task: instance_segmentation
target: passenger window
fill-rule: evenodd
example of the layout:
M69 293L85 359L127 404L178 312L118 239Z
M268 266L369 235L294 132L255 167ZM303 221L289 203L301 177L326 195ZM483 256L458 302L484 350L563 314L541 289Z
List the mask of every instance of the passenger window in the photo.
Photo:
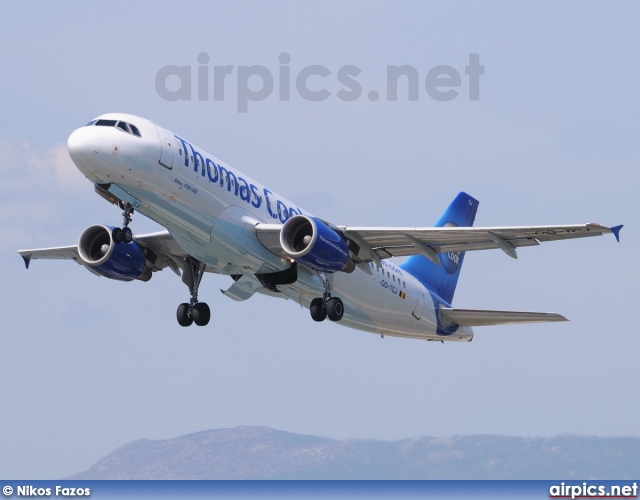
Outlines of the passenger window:
M128 133L130 133L130 131L127 123L125 122L119 121L116 127Z
M390 280L390 274L387 270L387 276Z
M404 280L403 281L402 283L404 288L406 288L406 284Z
M182 154L182 150L183 149L179 148L179 155L182 156L183 152Z
M132 124L129 124L130 127L133 134L137 136L137 137L141 137L141 134L138 128Z
M395 276L394 274L393 277L392 276L394 283L396 281Z

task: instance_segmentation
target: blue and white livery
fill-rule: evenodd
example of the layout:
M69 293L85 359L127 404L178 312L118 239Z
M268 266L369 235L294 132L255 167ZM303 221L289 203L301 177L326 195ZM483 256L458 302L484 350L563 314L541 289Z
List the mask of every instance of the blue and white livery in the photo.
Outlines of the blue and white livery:
M451 305L466 251L498 248L517 259L516 249L549 241L614 234L617 240L622 226L610 227L594 224L529 227L473 227L479 201L461 191L433 227L418 228L404 227L393 228L340 226L317 217L211 155L190 141L144 118L114 112L100 116L72 133L67 142L72 161L93 185L98 194L123 210L123 226L92 225L81 234L77 245L19 251L28 267L31 259L72 259L97 275L123 281L149 280L153 274L169 266L189 288L190 300L178 306L177 317L180 326L207 325L211 315L209 306L198 298L199 283L207 272L229 275L230 287L222 293L232 300L243 301L258 293L288 299L309 309L314 321L329 319L349 327L378 334L429 340L470 341L473 337L472 326L558 321L567 321L560 314L459 309ZM129 226L135 210L165 227L166 231L134 236ZM400 265L389 262L390 257L409 257Z

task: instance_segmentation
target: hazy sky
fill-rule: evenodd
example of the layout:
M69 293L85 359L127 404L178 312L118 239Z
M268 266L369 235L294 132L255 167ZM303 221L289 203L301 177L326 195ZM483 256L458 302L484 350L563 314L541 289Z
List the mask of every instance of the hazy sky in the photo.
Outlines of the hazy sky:
M570 433L606 436L640 436L638 398L640 334L635 314L639 305L637 252L640 133L639 6L636 2L367 2L335 3L73 2L6 3L0 20L1 102L0 141L0 261L2 280L0 347L0 478L57 478L83 470L123 443L140 438L160 439L212 428L254 424L325 436L387 439L484 433L535 436ZM598 222L609 226L624 223L620 245L610 236L521 249L517 262L498 250L467 254L453 306L561 312L571 323L477 328L473 343L443 344L381 337L311 320L309 312L290 302L257 296L239 304L219 294L232 283L229 277L206 275L199 296L211 305L213 317L208 327L183 329L176 323L175 308L189 297L187 288L169 269L156 274L150 282L120 283L97 277L72 262L34 261L27 272L16 249L73 244L89 224L120 224L120 211L97 196L66 155L66 139L74 129L105 112L125 112L150 117L306 209L339 225L430 226L459 191L464 190L481 201L475 225L524 225ZM278 100L279 55L289 53L291 82L304 67L322 64L332 75L309 80L314 90L326 86L332 96L318 103L302 99L291 83L291 100ZM239 114L237 100L238 66L264 65L276 78L273 94ZM224 101L197 100L198 53L209 54L208 68L233 65ZM191 101L167 101L156 93L156 75L166 65L191 66L193 89ZM437 101L424 90L428 71L439 64L453 67L462 77L457 98ZM386 66L414 66L420 81L418 101L409 101L402 85L396 103L386 100ZM345 65L358 66L362 97L352 102L339 100L337 72ZM468 55L480 57L479 100L469 100ZM138 214L131 227L138 233L161 229ZM382 98L371 102L368 91L377 90ZM177 89L176 76L166 86Z

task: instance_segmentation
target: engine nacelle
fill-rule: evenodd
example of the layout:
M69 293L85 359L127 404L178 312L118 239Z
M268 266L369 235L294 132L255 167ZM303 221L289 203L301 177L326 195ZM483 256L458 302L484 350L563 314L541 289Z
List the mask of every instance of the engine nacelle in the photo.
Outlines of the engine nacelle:
M338 234L318 219L302 215L296 215L286 221L280 233L280 244L288 256L306 267L323 272L335 272L339 271L352 272L355 266L354 262L350 259L347 245Z
M137 279L148 281L153 274L146 264L146 259L142 250L135 242L116 244L112 239L112 227L101 225L94 225L86 229L80 237L78 245L78 253L83 263L102 276L122 281L130 281Z

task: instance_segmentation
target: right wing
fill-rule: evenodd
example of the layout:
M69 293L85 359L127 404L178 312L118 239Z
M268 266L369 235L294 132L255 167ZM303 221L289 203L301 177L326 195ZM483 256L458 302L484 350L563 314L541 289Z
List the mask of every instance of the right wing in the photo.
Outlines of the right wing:
M134 235L133 239L143 250L149 266L152 271L158 271L166 267L170 267L180 277L180 269L184 269L184 262L188 255L175 241L167 230L158 232L140 235ZM77 245L23 250L18 250L28 268L31 260L46 259L64 259L73 260L95 274L91 267L84 264L80 258ZM208 267L206 271L212 271Z

